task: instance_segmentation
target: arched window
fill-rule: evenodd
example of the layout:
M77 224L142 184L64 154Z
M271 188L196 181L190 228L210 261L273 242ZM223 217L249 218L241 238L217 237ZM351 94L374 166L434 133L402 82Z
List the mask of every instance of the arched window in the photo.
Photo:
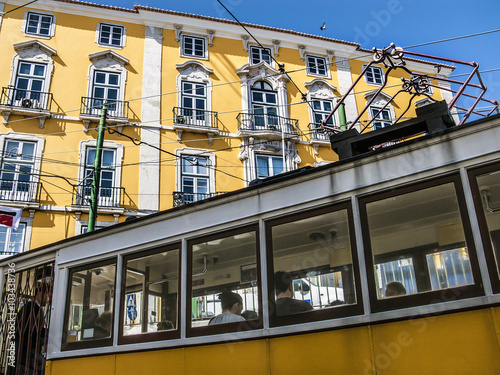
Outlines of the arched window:
M277 94L267 82L263 81L258 81L251 87L251 106L252 111L255 116L255 125L259 126L278 125L278 99Z

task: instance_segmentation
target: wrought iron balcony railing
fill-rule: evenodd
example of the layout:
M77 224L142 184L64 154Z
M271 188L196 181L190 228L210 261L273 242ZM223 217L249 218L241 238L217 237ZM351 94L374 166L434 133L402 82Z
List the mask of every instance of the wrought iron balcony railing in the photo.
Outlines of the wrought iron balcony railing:
M300 136L300 131L298 127L298 120L287 118L272 114L261 114L239 113L237 117L238 125L238 130L263 131L267 131L279 133L284 133L289 135Z
M0 199L5 200L18 202L33 203L40 203L41 190L42 184L39 182L27 181L0 179ZM26 175L18 175L22 177Z
M329 142L330 140L330 135L333 133L323 128L320 124L316 123L310 123L309 122L308 127L310 131L310 135L311 141L320 141Z
M216 112L204 110L186 108L178 107L174 107L173 109L174 125L180 125L200 127L211 128L218 129L218 113Z
M82 97L80 112L80 116L88 116L99 117L105 100L106 101L107 113L108 118L115 119L128 119L129 113L129 102L125 101L113 100L100 98L86 97Z
M125 204L125 188L121 187L100 187L98 197L98 207L109 208L123 208ZM90 204L91 192L91 187L87 185L85 186L78 185L73 187L73 200L71 204L81 206L87 206Z
M210 198L219 195L224 194L224 192L210 193L195 193L177 192L173 192L173 207L177 207L197 201L198 201Z
M8 87L3 87L0 99L0 105L5 106L9 106L15 109L30 109L44 111L50 111L53 97L51 93L19 89L10 86Z

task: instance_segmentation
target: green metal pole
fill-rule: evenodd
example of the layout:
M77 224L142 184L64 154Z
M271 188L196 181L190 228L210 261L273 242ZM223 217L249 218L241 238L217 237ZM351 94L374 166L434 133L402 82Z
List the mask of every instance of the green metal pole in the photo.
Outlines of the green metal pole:
M102 157L102 151L104 136L104 129L106 120L107 112L106 101L104 101L101 111L101 115L99 124L98 129L97 141L94 160L94 164L93 181L91 187L91 193L89 215L87 232L95 231L95 224L97 216L98 201L100 184L101 161Z
M345 110L345 104L343 103L339 106L338 110L339 116L339 125L341 130L346 130L347 128L347 124Z

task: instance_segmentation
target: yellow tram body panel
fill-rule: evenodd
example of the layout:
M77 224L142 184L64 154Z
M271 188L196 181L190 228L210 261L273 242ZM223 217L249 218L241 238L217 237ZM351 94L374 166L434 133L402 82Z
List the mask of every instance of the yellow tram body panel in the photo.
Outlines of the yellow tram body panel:
M500 374L500 307L496 307L380 324L264 339L189 347L48 361L45 375L107 375L140 374L156 375L165 374L225 374L235 371L239 374L270 374L275 375L306 374L376 374L380 375L413 374Z

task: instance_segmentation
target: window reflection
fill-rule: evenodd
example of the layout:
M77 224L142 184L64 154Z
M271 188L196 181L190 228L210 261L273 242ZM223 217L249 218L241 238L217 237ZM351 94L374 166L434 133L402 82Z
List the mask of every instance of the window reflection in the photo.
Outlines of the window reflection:
M113 264L109 264L85 269L74 270L70 272L71 287L68 305L69 309L66 314L66 330L64 341L66 343L105 338L110 338L112 334L112 329L116 266Z
M356 303L350 238L347 209L333 212L311 214L305 218L291 218L284 223L272 226L272 236L273 258L275 275L274 280L276 299L276 309L277 315L287 315L311 310L315 310ZM285 291L289 284L289 291Z
M366 207L374 269L377 298L385 298L388 283L400 283L406 292L397 295L410 294L475 284L474 280L454 183L440 185L367 203Z
M131 335L162 331L175 330L177 326L178 287L179 249L162 249L148 255L126 260L126 278L125 295L123 309L123 335Z
M255 230L250 231L240 231L233 234L209 239L194 243L191 247L192 266L191 321L191 326L196 327L257 319L259 312L259 284L257 268L257 235Z

